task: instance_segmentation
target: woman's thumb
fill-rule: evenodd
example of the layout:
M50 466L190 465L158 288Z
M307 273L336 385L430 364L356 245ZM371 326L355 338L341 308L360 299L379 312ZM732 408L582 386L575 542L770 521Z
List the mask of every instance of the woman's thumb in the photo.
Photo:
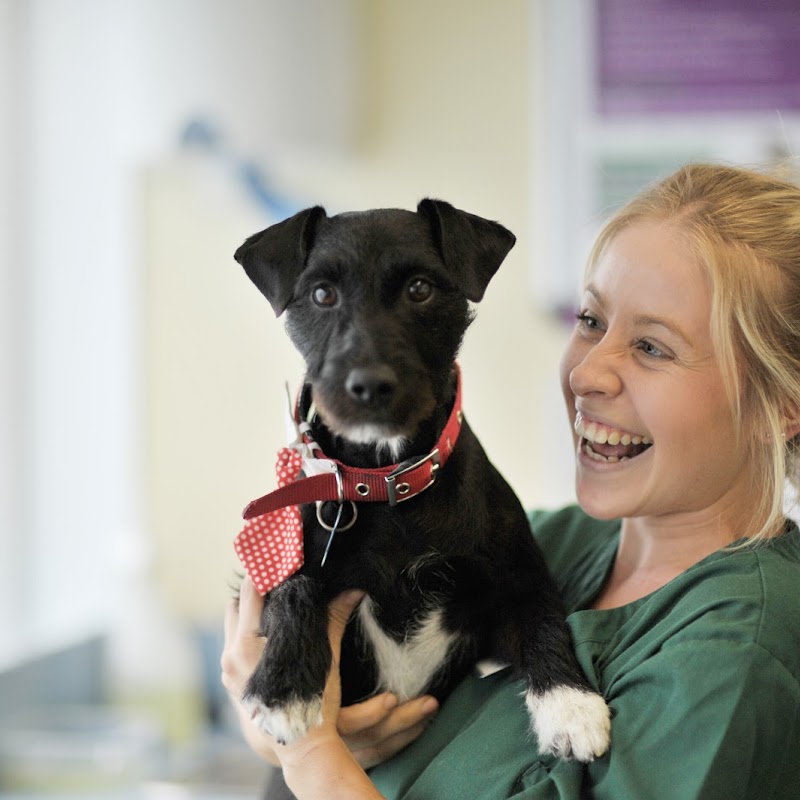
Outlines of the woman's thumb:
M350 590L338 595L331 603L329 607L329 614L330 624L329 628L331 636L341 637L348 621L350 617L365 595L364 591L358 590Z

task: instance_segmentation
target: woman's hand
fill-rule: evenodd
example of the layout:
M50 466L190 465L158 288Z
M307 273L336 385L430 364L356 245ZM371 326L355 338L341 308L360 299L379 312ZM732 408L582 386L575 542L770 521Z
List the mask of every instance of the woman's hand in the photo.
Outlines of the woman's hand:
M389 759L415 740L426 728L438 709L437 699L425 695L400 704L392 693L384 693L357 704L340 709L337 725L339 733L362 767L369 768Z
M349 707L339 709L338 656L341 639L347 620L361 598L361 593L345 593L333 601L330 608L332 644L336 661L331 676L334 680L333 697L327 690L325 715L331 716L338 734L362 767L368 768L392 757L420 735L438 708L437 700L424 696L399 704L394 694L384 693ZM222 682L233 700L245 739L254 751L267 761L276 765L281 763L276 751L279 746L272 737L254 724L241 702L242 693L266 646L266 641L259 634L264 601L247 577L241 587L239 600L232 599L228 605L225 620L225 642L222 658Z

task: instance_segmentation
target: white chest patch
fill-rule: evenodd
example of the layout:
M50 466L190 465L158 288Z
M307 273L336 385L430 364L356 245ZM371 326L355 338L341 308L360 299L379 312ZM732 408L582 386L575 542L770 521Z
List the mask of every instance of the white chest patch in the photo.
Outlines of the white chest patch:
M420 695L446 659L451 648L457 644L459 636L443 629L441 608L432 610L413 634L400 644L385 633L375 619L371 598L367 595L359 606L358 615L363 634L372 645L378 673L378 690L394 692L401 702Z

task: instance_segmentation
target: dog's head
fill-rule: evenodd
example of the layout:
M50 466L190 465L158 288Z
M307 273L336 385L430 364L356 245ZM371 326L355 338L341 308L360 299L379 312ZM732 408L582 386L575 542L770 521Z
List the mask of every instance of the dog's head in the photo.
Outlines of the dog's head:
M328 217L321 206L310 208L247 239L234 256L280 317L285 311L288 334L304 358L318 412L331 431L352 441L367 443L412 437L421 421L429 417L446 392L453 362L471 318L469 301L480 302L490 280L514 244L515 236L501 225L457 209L442 200L421 200L415 212L387 208Z

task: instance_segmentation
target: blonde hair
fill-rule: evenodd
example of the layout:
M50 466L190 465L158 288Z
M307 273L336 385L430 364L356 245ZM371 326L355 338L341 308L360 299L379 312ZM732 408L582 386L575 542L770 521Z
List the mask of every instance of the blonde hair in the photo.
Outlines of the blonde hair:
M602 230L589 257L588 275L612 239L623 228L641 220L662 220L676 226L700 264L706 268L712 289L711 332L742 444L747 449L764 491L748 525L758 528L747 537L752 544L781 531L784 526L783 499L786 481L800 490L800 435L784 438L787 423L800 420L800 188L793 180L742 168L708 164L691 164L649 188L621 209Z

